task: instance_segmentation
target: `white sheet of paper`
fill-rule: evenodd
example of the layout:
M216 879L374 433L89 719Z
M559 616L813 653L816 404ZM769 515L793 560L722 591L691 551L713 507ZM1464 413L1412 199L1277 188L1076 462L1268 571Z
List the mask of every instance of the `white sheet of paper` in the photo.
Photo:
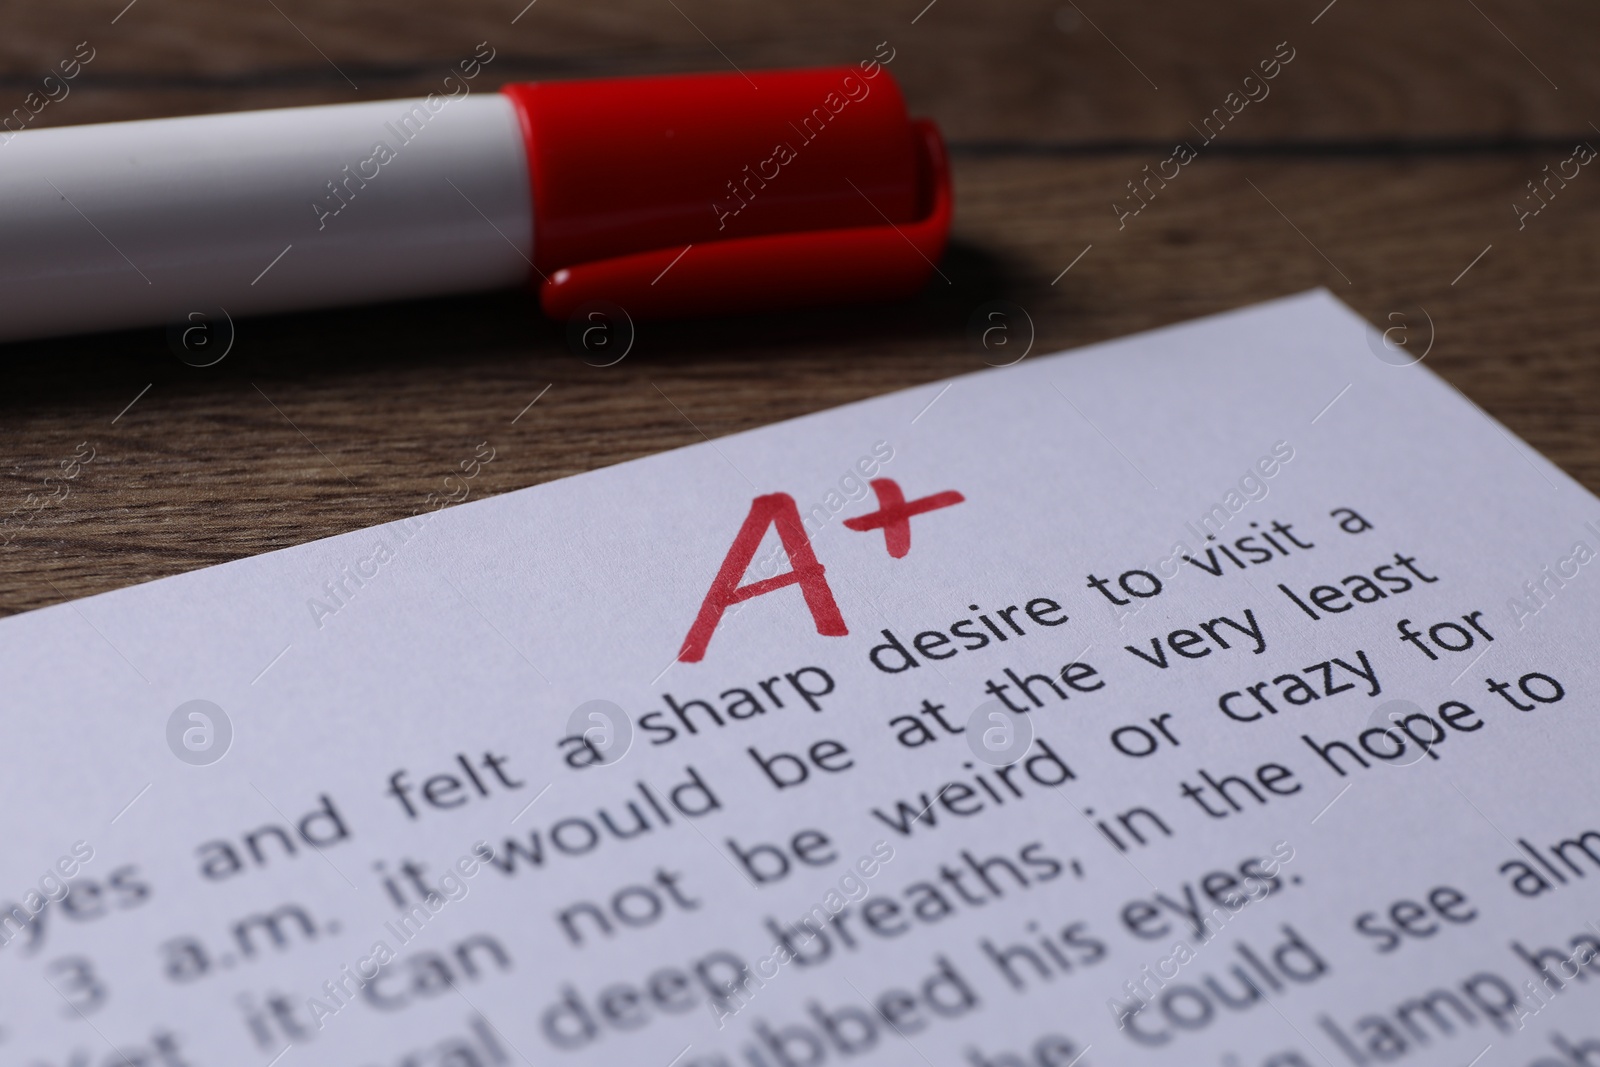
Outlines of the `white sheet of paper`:
M1600 1063L1600 819L1595 782L1600 509L1593 497L1421 366L1390 366L1371 326L1321 291L877 399L420 517L0 621L5 734L0 1061L32 1065L491 1065L1136 1064L1295 1065ZM757 497L787 493L822 570L808 588L780 583L723 613L697 663L678 653ZM872 530L844 524L879 510L889 491L927 509ZM771 526L743 583L790 572ZM465 459L449 494L492 458L493 439Z

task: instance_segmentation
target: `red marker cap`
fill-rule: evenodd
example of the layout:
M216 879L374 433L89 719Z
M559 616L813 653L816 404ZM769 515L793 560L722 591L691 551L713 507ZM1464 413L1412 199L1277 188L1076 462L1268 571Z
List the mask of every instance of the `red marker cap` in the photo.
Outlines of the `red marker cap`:
M611 300L636 318L654 318L766 311L818 304L887 300L911 296L928 281L945 246L951 220L951 191L943 140L932 121L910 119L895 80L876 63L860 67L516 84L505 87L522 124L532 190L535 278L542 306L551 317L566 318L588 300Z

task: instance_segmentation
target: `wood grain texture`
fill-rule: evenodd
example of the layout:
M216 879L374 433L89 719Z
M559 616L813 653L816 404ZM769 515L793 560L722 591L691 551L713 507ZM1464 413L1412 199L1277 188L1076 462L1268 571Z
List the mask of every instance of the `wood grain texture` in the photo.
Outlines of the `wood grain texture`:
M387 0L134 0L60 0L10 10L0 45L0 90L20 97L82 39L97 53L74 95L40 116L39 122L79 122L194 111L381 98L430 90L480 40L495 47L494 77L516 79L855 62L886 40L895 51L893 67L915 109L936 115L955 140L1071 142L1183 137L1285 41L1297 56L1265 101L1242 114L1232 139L1318 140L1417 137L1568 136L1589 129L1600 80L1592 55L1600 11L1584 0L1518 5L1506 0L1247 0L1225 5L1089 0L901 0L863 4L834 0L536 0L457 0L450 4Z
M1600 176L1586 171L1520 231L1510 203L1583 132L1600 73L1578 55L1600 22L1592 6L1339 2L1311 24L1322 4L1243 3L1223 14L1196 6L957 2L883 5L709 2L608 4L540 0L513 26L519 3L437 5L277 0L277 6L141 0L111 25L120 5L94 2L15 12L0 46L0 92L18 96L81 39L98 49L71 96L43 111L38 122L74 122L416 93L479 40L495 41L498 78L850 61L887 39L915 110L938 117L956 142L957 238L933 286L909 304L713 322L643 325L630 356L612 368L586 366L523 293L241 321L233 352L215 368L193 369L173 357L160 330L0 347L0 517L60 487L46 482L84 441L96 451L63 498L39 508L0 552L0 612L16 612L410 515L485 440L497 455L472 484L475 499L983 367L967 321L984 301L1004 298L1028 310L1040 354L1324 285L1375 322L1434 322L1428 365L1592 489L1600 489L1600 326L1595 317ZM1139 214L1119 221L1111 205L1233 86L1283 39L1298 50L1268 99L1252 105ZM1284 435L1317 412L1239 412L1264 435Z

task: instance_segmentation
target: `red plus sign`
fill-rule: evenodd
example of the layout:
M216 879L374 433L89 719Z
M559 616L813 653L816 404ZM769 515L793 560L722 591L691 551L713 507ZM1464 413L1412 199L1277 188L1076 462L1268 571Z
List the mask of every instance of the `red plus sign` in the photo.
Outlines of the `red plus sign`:
M892 479L874 479L870 483L879 503L879 511L843 520L847 528L857 531L883 530L887 551L892 558L902 558L909 552L911 540L909 519L914 516L963 502L964 496L958 491L945 491L907 502L898 484Z

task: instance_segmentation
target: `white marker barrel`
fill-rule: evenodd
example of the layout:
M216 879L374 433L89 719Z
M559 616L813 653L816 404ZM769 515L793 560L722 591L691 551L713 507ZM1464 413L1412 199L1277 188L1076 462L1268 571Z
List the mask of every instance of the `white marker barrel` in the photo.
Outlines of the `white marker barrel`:
M398 100L79 126L0 134L0 341L68 333L185 322L190 313L245 315L519 286L532 275L533 214L525 150L514 105L500 93L482 92L463 97Z

